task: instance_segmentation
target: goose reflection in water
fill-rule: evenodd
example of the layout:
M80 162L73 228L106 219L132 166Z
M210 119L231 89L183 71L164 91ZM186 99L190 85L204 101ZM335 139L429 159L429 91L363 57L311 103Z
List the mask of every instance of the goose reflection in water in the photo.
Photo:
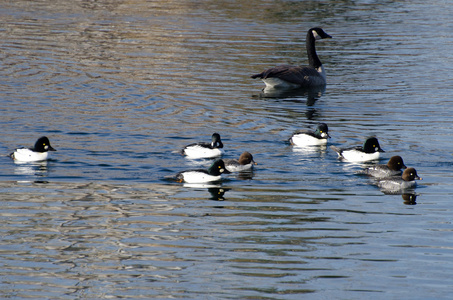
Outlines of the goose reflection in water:
M321 98L324 93L326 89L326 86L318 86L320 87L305 88L301 88L288 90L284 90L271 88L264 88L259 95L260 98L276 99L281 100L290 101L298 103L306 103L307 106L313 106L317 100Z

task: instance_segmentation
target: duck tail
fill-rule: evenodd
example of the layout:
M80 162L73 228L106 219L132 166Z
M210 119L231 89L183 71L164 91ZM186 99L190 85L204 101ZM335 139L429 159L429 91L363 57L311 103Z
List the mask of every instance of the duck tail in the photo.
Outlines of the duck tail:
M338 156L342 157L341 156L341 151L342 153L341 149L335 146L331 145L330 148L338 154Z

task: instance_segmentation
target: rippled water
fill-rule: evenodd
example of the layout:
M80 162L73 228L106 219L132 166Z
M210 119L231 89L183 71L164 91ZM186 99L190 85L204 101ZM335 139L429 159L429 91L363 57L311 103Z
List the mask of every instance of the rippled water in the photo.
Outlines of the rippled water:
M453 233L450 203L453 193L451 116L453 112L451 4L446 1L423 2L419 1L249 1L18 1L1 3L0 88L2 138L0 142L0 187L3 202L0 211L0 294L2 298L173 298L196 299L364 299L446 299L451 297ZM332 145L360 145L367 136L376 135L385 151L382 162L397 153L423 177L413 197L384 194L366 178L354 174L361 166L339 162L331 149L296 149L285 142L295 129L311 128L321 121L329 124ZM317 50L327 70L328 84L324 92L262 95L263 83L248 76L280 63L306 64L304 41L307 28L320 25L334 38L317 42ZM227 157L237 157L247 149L259 164L253 173L226 176L221 184L187 187L164 179L186 168L208 166L210 161L190 161L174 152L194 141L208 141L214 131L221 133ZM18 146L31 146L40 135L48 135L56 151L48 163L14 164L6 155Z

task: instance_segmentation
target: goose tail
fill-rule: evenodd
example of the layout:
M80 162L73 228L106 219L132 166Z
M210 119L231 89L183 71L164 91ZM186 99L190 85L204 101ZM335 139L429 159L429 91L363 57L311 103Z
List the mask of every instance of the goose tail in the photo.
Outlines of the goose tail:
M263 73L258 73L260 74L257 74L250 76L252 79L261 78L263 78Z

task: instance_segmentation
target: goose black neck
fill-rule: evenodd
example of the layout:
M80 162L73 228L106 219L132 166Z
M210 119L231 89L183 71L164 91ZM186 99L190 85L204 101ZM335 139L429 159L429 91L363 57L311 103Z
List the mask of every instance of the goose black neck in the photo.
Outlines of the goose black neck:
M322 64L320 60L317 55L315 45L315 37L313 36L312 29L307 32L306 42L306 46L308 59L309 61L309 66L316 68L320 67Z

